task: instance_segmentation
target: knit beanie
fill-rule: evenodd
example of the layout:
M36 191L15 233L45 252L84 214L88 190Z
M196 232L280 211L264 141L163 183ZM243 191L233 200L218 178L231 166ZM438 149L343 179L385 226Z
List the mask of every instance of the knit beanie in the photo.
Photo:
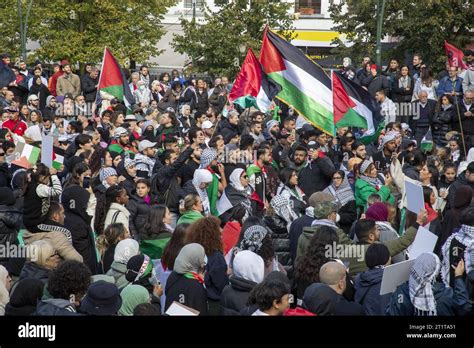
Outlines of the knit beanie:
M390 253L388 249L384 244L380 243L375 243L370 245L367 249L365 256L365 262L368 268L371 269L377 266L381 266L385 265L388 261L390 257Z
M386 205L384 203L380 202L376 202L367 209L366 214L366 219L376 221L387 221L388 219L388 209Z

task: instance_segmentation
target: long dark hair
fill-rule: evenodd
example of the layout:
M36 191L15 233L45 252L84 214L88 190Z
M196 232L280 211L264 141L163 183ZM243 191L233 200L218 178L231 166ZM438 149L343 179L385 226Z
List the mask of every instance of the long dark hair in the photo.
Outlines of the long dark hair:
M430 182L432 186L437 187L438 187L439 176L439 172L437 168L436 167L431 165L427 165L428 171L432 174Z
M160 234L164 232L170 232L163 221L167 208L165 204L162 204L151 207L147 220L143 228L143 231L141 235L141 239L148 240L155 239Z
M423 186L423 189L424 203L428 203L431 207L431 203L430 201L431 199L431 195L433 192L432 188L428 186Z
M99 172L99 171L103 166L105 163L105 159L108 152L108 151L109 150L98 147L100 148L96 149L91 156L90 161L91 176Z
M279 178L282 183L287 186L289 186L289 182L293 174L293 173L297 172L293 169L289 168L283 168L280 172L279 174Z
M326 255L326 246L334 246L338 239L336 232L333 228L326 226L321 226L316 233L314 233L310 240L309 245L305 253L296 260L295 274L295 278L299 281L310 283L319 282L319 271L322 265L326 263L329 259Z
M166 246L163 252L161 260L163 267L169 270L173 270L175 260L179 253L181 249L185 244L187 230L190 225L191 224L183 223L178 225L174 231L170 240Z
M100 207L98 209L99 222L97 225L97 231L100 235L104 231L105 221L108 210L109 210L112 203L116 202L117 197L121 194L124 189L120 186L116 185L113 185L106 190L105 195L105 203Z
M49 176L50 172L48 167L42 163L37 163L39 164L36 164L35 168L31 168L27 170L27 179L24 184L23 191L25 194L28 189L28 188L33 186L39 184L39 180L41 176Z
M82 174L86 172L89 168L87 164L83 162L80 162L75 165L72 171L71 177L69 179L64 185L64 188L66 188L73 185L78 185L80 184L79 179Z

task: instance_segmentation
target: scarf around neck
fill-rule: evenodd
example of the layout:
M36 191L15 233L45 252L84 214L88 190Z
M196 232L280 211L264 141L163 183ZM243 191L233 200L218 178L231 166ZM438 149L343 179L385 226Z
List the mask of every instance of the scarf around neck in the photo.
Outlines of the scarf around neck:
M443 263L441 270L441 276L444 284L449 287L450 281L450 273L451 267L449 255L451 244L454 238L460 243L466 246L464 253L465 257L464 258L465 263L466 273L468 273L474 265L473 264L474 260L467 256L474 252L474 227L466 225L462 225L460 229L449 237L444 244L442 248Z

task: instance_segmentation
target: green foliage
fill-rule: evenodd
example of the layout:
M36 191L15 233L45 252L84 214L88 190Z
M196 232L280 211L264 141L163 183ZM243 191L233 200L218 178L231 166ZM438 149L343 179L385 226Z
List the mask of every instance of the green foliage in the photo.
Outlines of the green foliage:
M172 45L177 52L189 55L193 60L193 70L197 72L207 72L211 74L227 74L232 78L238 72L246 54L248 48L251 48L258 54L263 36L263 32L266 25L275 30L287 39L291 39L293 35L293 20L288 13L291 4L274 1L251 1L251 9L248 0L236 0L227 4L223 1L219 2L223 5L213 14L208 7L204 8L204 23L198 23L192 20L181 19L184 35L175 35Z
M443 43L445 39L460 49L469 42L469 33L474 15L474 7L471 0L426 0L422 1L402 0L393 1L386 0L382 36L388 35L399 38L400 42L396 47L383 53L383 58L395 57L403 61L406 54L421 53L425 61L436 70L443 70L446 59ZM337 4L333 4L330 8L331 16L335 24L333 29L345 34L355 45L346 48L341 41L334 41L338 46L332 52L339 57L348 56L352 57L355 64L361 61L362 57L367 55L374 56L375 52L377 19L376 12L376 5L379 0L344 0ZM343 8L347 9L344 13Z
M108 46L112 51L119 61L123 62L126 58L143 62L147 61L151 55L157 55L156 45L164 33L160 26L163 17L169 7L175 4L177 0L150 0L146 1L134 0L80 0L76 1L62 0L34 0L30 18L28 33L29 40L39 42L40 47L34 54L41 59L55 61L66 58L73 62L99 62L102 58L104 47ZM16 2L13 1L0 5L0 32L5 39L5 49L15 54L19 52L20 47L18 14ZM27 1L21 0L26 5Z

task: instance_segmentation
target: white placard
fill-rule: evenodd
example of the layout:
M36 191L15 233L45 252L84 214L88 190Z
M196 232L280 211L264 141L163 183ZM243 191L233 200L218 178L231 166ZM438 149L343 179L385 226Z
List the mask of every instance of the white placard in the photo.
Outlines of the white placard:
M166 314L172 316L198 316L200 311L196 311L196 310L174 301L165 313Z
M412 183L412 182L405 180L405 186L407 205L408 210L417 214L424 209L424 202L423 189L421 184Z
M406 261L400 262L386 267L383 274L381 286L380 295L384 295L389 293L393 293L397 287L407 281L409 277L410 271L416 259L411 259Z
M416 259L420 254L425 253L432 253L439 237L437 236L424 227L420 226L418 229L416 237L414 241L408 248L410 259Z
M53 163L53 144L54 140L53 137L48 135L49 136L44 136L42 139L41 158L41 162L49 168L51 168Z

